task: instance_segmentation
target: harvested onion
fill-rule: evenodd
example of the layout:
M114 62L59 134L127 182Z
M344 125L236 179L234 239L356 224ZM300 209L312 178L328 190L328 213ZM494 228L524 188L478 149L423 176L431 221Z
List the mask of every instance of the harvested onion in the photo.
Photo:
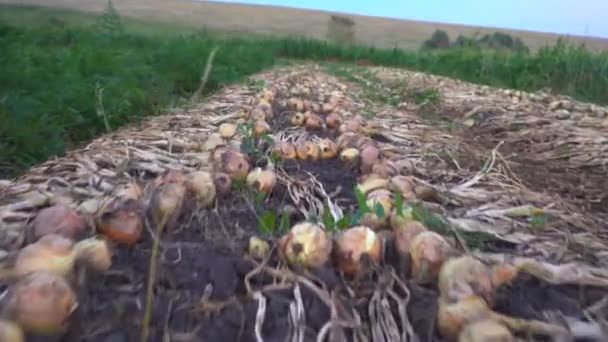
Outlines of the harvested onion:
M448 259L442 266L439 273L438 287L442 298L449 301L457 301L468 296L475 295L485 299L488 303L491 298L494 290L491 280L490 269L482 262L471 256L467 255Z
M331 159L337 156L337 148L334 142L328 139L321 139L323 140L319 141L318 146L320 153L320 158L323 159Z
M371 192L375 190L382 189L386 189L388 185L388 181L385 179L378 177L369 177L362 183L357 185L357 189L363 194L366 195Z
M415 185L412 177L399 175L398 176L392 177L390 181L389 188L390 190L398 192L402 194L405 200L413 200L417 198L414 191Z
M462 329L468 324L491 317L491 311L487 304L482 298L475 296L469 296L456 302L447 302L439 299L438 304L439 304L437 316L437 326L439 331L442 336L452 341L457 339Z
M298 156L296 154L296 149L291 143L287 142L280 142L276 147L275 149L278 153L281 158L285 160L289 160L294 159Z
M314 143L310 141L306 141L306 142L299 144L296 149L296 152L298 159L303 160L310 160L315 161L319 159L319 151L317 147Z
M233 149L228 149L222 153L219 157L218 170L229 175L232 180L245 180L250 170L250 164L247 156Z
M334 256L335 262L341 271L349 275L355 275L362 270L361 258L365 253L376 263L380 262L382 249L382 244L381 240L373 230L365 226L357 226L342 232L336 240Z
M74 244L71 240L59 235L50 234L44 236L34 243L26 246L20 250L15 262L14 269L16 275L20 277L38 271L47 271L61 276L65 276L71 273L73 269L75 261L73 250Z
M265 121L261 119L255 121L254 126L254 136L260 136L269 132L271 128L269 124Z
M411 249L412 243L416 236L428 230L426 228L422 223L415 221L409 221L402 225L392 228L395 235L395 247L398 252L403 255L409 254Z
M259 166L250 172L247 177L246 182L248 186L256 188L259 191L267 193L271 192L276 184L277 180L276 174L270 170L262 170Z
M424 284L434 282L438 277L441 267L445 260L453 254L452 248L446 240L440 235L431 231L427 231L421 233L414 237L410 247L412 278L419 283Z
M23 278L12 287L12 295L10 306L14 319L24 330L38 334L45 335L51 335L65 331L69 323L69 318L75 310L78 305L76 296L70 286L64 278L56 274L44 272L35 272Z
M327 115L326 120L325 118L326 126L330 129L338 129L342 123L342 119L339 114L334 113L330 113L332 114Z
M322 121L320 117L318 115L310 113L306 113L305 116L305 120L304 125L306 129L313 130L317 130L322 128Z
M73 239L84 232L86 228L86 222L82 216L75 210L63 204L58 204L45 208L41 210L33 221L32 225L34 237L37 239L48 234L56 234L61 235L67 238Z
M174 227L178 220L183 206L187 189L186 186L186 178L184 174L179 171L171 170L165 174L155 179L154 184L154 188L151 199L150 209L156 224L166 224L170 227Z
M323 266L327 261L331 253L332 247L331 241L324 230L318 225L307 222L303 222L293 226L289 232L278 240L279 252L283 259L293 266L296 265L312 268L317 268Z
M292 116L290 119L291 124L295 126L300 126L304 125L305 119L304 113L298 112L293 115Z
M20 326L15 323L0 319L0 342L25 342L25 337L23 331Z
M373 166L377 163L380 155L379 149L372 144L368 144L368 145L364 147L361 151L361 171L364 173L368 173L372 170Z
M490 319L484 319L479 321L466 325L459 335L458 342L515 342L515 339L513 335L505 325Z
M249 254L252 258L260 260L264 259L269 254L270 250L269 244L264 240L256 236L252 236L249 240L248 251Z
M136 183L130 183L125 187L114 197L105 202L95 218L97 230L99 231L111 240L128 244L133 244L140 240L143 230L143 218L140 200L143 194L141 189Z
M187 178L187 185L190 191L192 191L196 196L201 207L209 207L214 203L216 195L216 188L213 177L209 172L203 171L196 171L189 174Z
M361 131L362 126L360 121L355 119L351 119L344 121L339 127L339 131L340 133L351 132L357 133L357 132Z
M221 137L227 139L232 138L236 133L237 128L236 125L229 123L224 123L219 126L219 127L218 131Z
M379 230L385 226L393 206L392 196L390 192L384 189L378 189L371 192L367 195L367 199L366 203L371 212L365 213L361 219L361 224L365 225L375 230ZM378 204L382 207L383 211L383 215L379 216L376 210Z
M340 154L340 159L347 162L353 162L357 160L358 160L360 153L358 149L354 148L348 148L343 150Z
M304 110L304 104L302 100L298 98L293 98L289 99L287 104L289 109L294 110L300 112Z
M105 272L109 270L112 264L112 253L106 241L98 238L90 238L78 242L74 247L74 252L76 260L84 262L88 268L92 269L97 272Z
M388 178L393 176L397 174L399 172L398 171L390 162L386 160L382 160L382 161L378 163L373 165L372 169L372 173L374 173L384 178Z
M228 174L219 172L214 174L213 179L213 181L216 189L216 193L224 195L229 193L231 189L232 185L232 180Z

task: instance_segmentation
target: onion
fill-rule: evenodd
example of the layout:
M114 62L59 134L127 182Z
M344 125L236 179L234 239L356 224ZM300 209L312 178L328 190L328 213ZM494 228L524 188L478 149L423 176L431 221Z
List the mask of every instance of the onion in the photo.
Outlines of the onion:
M388 185L388 181L385 179L378 177L369 177L362 183L357 185L357 189L363 194L366 195L371 192L378 189L386 189Z
M475 296L469 296L457 302L446 302L441 299L438 300L439 308L438 306L437 322L438 330L442 336L452 341L457 339L459 334L464 327L470 323L485 319L491 317L491 311L486 303L482 298Z
M288 101L288 108L295 111L302 112L304 109L304 104L302 100L298 98L290 98Z
M287 142L282 142L280 143L279 143L276 149L282 159L287 160L295 159L296 157L296 150L294 146L291 143Z
M263 108L257 107L256 107L251 111L250 118L253 120L257 120L255 121L262 120L266 120L266 112Z
M250 170L250 166L248 158L243 154L233 149L229 149L220 155L219 171L223 172L227 174L234 180L245 180Z
M334 256L335 262L340 270L344 273L350 275L356 275L362 270L361 263L361 258L365 253L370 257L372 261L379 263L381 258L382 246L381 240L373 230L365 226L357 226L342 232L336 240Z
M412 177L399 175L398 176L392 177L390 181L389 188L390 190L398 192L402 194L405 200L415 200L416 196L414 191L415 185Z
M353 132L347 132L342 134L337 138L336 142L340 150L344 150L344 149L356 147L356 142L360 136Z
M249 240L248 252L251 257L255 259L261 260L265 258L269 254L270 250L269 244L264 240L256 236L252 236Z
M356 161L359 157L360 153L358 149L354 148L348 148L343 150L340 154L340 159L344 161L351 162L352 162Z
M423 232L427 231L426 227L422 223L415 221L409 221L404 224L393 229L395 236L395 247L398 252L403 255L408 255L411 249L412 243L415 237Z
M304 113L298 112L293 115L292 116L290 119L291 124L295 126L300 126L304 125L305 119Z
M389 178L397 174L398 172L394 166L386 160L382 160L381 162L373 165L372 169L372 173L374 173L384 178Z
M388 191L384 189L378 189L371 192L367 195L367 205L371 211L364 214L360 222L364 225L369 227L375 230L378 230L382 228L386 225L388 217L392 209L393 204L392 199L392 194ZM384 216L380 217L376 214L376 205L379 204L382 206L384 212Z
M324 265L328 259L332 249L331 241L323 229L318 225L307 222L303 222L293 226L289 233L285 235L278 240L279 251L282 258L292 266L296 265L311 268L318 268Z
M379 149L372 144L369 144L361 150L361 171L364 173L368 173L372 170L373 166L377 163L380 155Z
M350 119L343 122L339 127L339 132L341 133L350 132L354 132L356 133L361 131L362 126L360 121L355 119Z
M256 136L260 136L269 132L271 128L269 124L265 121L261 119L259 119L255 121L254 126L254 135Z
M400 229L410 222L415 221L413 215L413 209L410 205L401 209L401 215L397 214L397 209L393 210L389 218L389 222L392 229Z
M306 117L304 125L305 125L306 129L311 130L317 130L322 128L322 121L320 117L318 115L310 113L305 114L305 118Z
M314 143L310 141L307 141L297 146L296 151L298 159L303 160L310 160L315 161L319 159L319 151L317 147Z
M414 237L410 249L412 272L412 278L419 283L424 284L434 282L438 276L441 267L443 263L453 252L452 248L446 240L440 235L431 231L427 231L421 233Z
M232 180L228 174L220 172L214 174L213 179L214 184L216 189L216 192L220 194L227 194L230 192L232 185Z
M338 129L342 123L342 119L341 116L335 113L330 113L332 114L327 115L326 120L325 118L326 126L330 129Z
M26 246L20 250L16 259L14 267L15 274L20 277L38 271L44 271L60 275L65 276L71 273L73 269L75 261L75 256L73 252L74 243L71 240L59 235L51 234L42 237L36 242Z
M74 250L76 260L82 261L91 269L97 272L105 272L109 270L112 264L112 253L106 241L98 238L89 238L76 243Z
M216 188L213 177L209 172L203 171L196 171L192 172L188 175L187 184L189 190L193 192L196 196L201 207L209 207L214 203L216 195Z
M276 174L270 170L262 170L259 166L250 172L247 177L246 182L248 186L256 188L259 191L267 193L271 192L276 184L277 180Z
M219 126L219 127L218 131L221 137L227 139L232 138L236 133L237 128L236 125L228 123L224 123Z
M0 342L25 342L25 337L23 331L20 326L15 323L0 319Z
M219 133L213 133L208 136L208 137L203 146L203 150L206 151L210 151L214 150L219 147L226 144L225 140L222 137Z
M78 305L76 296L70 286L63 277L52 273L42 272L36 272L25 277L13 286L12 290L11 307L14 319L24 330L38 334L45 335L50 335L65 331L69 322L70 317Z
M140 240L143 230L143 219L139 202L139 198L133 198L129 195L122 196L118 196L113 198L106 202L95 218L97 230L103 234L111 240L127 244L133 244Z
M507 327L502 324L490 319L485 319L466 325L460 333L458 338L458 342L516 342L514 337Z
M335 143L328 139L323 139L319 141L318 145L320 153L320 158L323 159L331 159L337 156L337 148L335 144Z
M164 223L171 227L177 224L184 202L187 189L186 186L186 178L184 174L179 171L171 170L165 174L156 178L154 182L154 189L151 198L151 202L150 209L156 224Z
M86 228L86 222L83 217L81 217L77 211L63 204L58 204L45 208L41 210L33 221L33 232L36 239L48 234L56 234L61 235L67 238L73 239L84 232Z

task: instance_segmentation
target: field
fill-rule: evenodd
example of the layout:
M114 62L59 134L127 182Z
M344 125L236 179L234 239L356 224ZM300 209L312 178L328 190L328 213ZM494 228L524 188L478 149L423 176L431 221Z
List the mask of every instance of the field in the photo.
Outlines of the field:
M393 341L450 342L450 325L481 338L485 331L467 323L482 316L491 318L507 341L607 341L608 293L608 181L605 176L608 163L608 55L560 44L531 54L469 49L424 52L335 45L315 40L237 34L122 18L110 10L101 15L86 15L62 9L9 6L0 11L0 66L0 91L1 172L9 179L0 180L0 289L0 320L14 320L27 330L28 342L49 333L33 332L30 319L47 320L56 328L52 341ZM437 271L447 272L446 260L466 260L472 256L478 264L439 280ZM443 315L471 299L484 306L480 315L454 312L454 321ZM296 234L296 225L317 235Z
M220 3L207 1L200 2L184 0L117 0L113 2L120 12L131 17L159 22L172 26L192 27L197 29L206 28L232 32L303 36L308 38L327 39L327 22L331 13L278 7ZM470 36L498 31L522 38L527 45L534 49L554 44L559 36L534 32L471 27L464 26L349 15L354 20L357 42L363 45L374 45L380 48L389 48L416 49L437 29L445 30L454 40L458 35ZM22 0L17 3L24 5L31 4L83 10L93 12L102 12L106 4L105 0ZM605 50L608 46L608 39L572 36L568 38L570 43L577 45L584 42L590 50ZM0 0L0 3L16 3L10 0ZM245 12L247 20L241 20Z

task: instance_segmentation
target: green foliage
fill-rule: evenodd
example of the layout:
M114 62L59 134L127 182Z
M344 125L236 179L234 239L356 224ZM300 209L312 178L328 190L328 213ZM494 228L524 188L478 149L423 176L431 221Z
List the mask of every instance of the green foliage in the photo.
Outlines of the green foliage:
M441 30L437 30L432 34L431 38L425 41L422 46L423 49L446 49L450 47L450 40L449 36L446 31Z
M87 21L84 14L67 16L55 11L38 8L38 19L50 12L49 19L25 25L0 14L0 66L0 103L0 178L13 176L34 164L63 153L106 131L106 127L116 129L127 123L162 112L182 99L187 98L198 88L207 56L214 47L219 47L205 91L212 92L227 84L245 79L252 74L277 64L279 59L338 60L344 62L354 62L365 59L376 65L402 67L456 78L477 83L530 91L546 88L581 100L608 104L608 52L591 53L582 46L569 46L562 41L531 54L507 49L489 50L476 47L422 51L409 51L337 44L315 40L292 38L235 37L207 31L203 33L153 24L134 23L119 16L109 5L107 10L96 19ZM396 104L403 96L379 95L378 100ZM510 44L508 39L498 35L498 42ZM434 98L430 93L421 97L422 101ZM103 115L98 115L99 103L103 104ZM103 88L101 101L97 98Z

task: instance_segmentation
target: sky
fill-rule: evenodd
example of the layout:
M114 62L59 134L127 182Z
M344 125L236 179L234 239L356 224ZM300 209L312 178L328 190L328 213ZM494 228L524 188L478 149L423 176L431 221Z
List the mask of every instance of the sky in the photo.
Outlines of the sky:
M365 15L469 25L527 30L565 34L584 35L608 38L608 0L454 0L377 0L371 1L339 0L220 0L226 2L286 6L290 7L314 9Z

